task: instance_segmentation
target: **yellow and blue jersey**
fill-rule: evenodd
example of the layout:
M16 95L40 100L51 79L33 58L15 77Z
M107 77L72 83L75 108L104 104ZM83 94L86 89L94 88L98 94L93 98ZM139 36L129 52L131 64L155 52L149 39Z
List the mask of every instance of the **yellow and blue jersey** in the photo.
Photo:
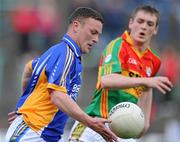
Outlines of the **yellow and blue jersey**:
M31 61L29 65L32 69L32 75L30 80L24 92L20 98L18 102L16 107L17 113L22 115L23 119L28 126L35 131L40 134L43 139L48 142L57 142L61 137L63 133L65 124L69 116L63 112L56 107L51 101L51 97L50 96L51 90L55 90L60 91L66 93L71 96L74 101L76 101L80 87L81 83L81 74L82 70L81 57L81 52L78 46L68 35L64 35L61 42L52 47L43 54L38 58Z

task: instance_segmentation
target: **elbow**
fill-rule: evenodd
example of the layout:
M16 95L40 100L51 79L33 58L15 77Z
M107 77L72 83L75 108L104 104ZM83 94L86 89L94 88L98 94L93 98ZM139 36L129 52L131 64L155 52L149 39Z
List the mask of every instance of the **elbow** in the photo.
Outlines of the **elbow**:
M140 138L147 132L150 126L149 122L148 124L146 124L144 125L144 129L143 130L137 138L139 139Z
M150 127L150 124L149 123L145 126L145 127L147 131Z
M145 134L146 133L150 127L150 124L148 123L146 125L145 123L144 129Z

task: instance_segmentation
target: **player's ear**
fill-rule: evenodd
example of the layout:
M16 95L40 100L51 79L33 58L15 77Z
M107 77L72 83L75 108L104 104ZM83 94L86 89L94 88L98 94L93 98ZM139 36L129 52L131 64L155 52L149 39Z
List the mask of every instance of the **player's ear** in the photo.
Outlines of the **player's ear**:
M130 18L128 27L129 27L130 30L132 27L133 20L134 19Z
M72 24L74 32L77 33L79 31L80 27L80 22L78 20L74 20Z
M159 27L159 25L157 25L153 33L153 35L156 35L158 31Z

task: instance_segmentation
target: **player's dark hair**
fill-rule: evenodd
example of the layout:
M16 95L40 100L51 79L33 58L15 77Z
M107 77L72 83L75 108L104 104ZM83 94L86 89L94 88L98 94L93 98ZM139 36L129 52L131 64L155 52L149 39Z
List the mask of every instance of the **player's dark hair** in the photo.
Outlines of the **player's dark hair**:
M70 24L75 20L79 20L79 21L84 18L92 18L99 21L103 24L104 22L102 15L97 11L91 8L87 7L80 7L74 10L74 12L70 15L69 20L69 24Z
M149 5L144 5L137 7L133 13L132 13L131 17L133 20L136 15L138 11L144 11L152 14L156 14L155 15L157 18L156 26L158 26L159 25L160 15L159 11L155 8Z

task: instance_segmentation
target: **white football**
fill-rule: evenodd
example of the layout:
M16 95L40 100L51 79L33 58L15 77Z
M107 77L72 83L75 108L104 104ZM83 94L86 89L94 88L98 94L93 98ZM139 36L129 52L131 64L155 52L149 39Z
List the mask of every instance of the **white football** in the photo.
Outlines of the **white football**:
M140 107L133 103L129 102L123 102L118 104L111 109L109 113L109 119L113 121L109 124L110 129L118 136L118 137L126 139L129 138L137 138L143 130L144 126L144 114L141 109Z

